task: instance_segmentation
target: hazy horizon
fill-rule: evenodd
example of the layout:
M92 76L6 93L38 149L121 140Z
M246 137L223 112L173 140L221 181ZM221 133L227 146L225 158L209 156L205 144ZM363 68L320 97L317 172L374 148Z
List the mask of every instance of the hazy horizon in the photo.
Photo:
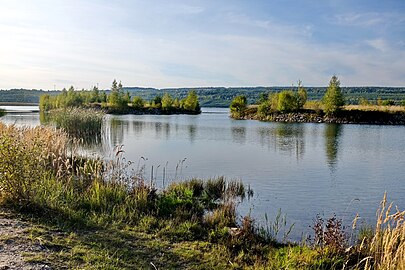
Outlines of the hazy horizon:
M230 1L162 1L124 0L118 1L94 0L88 1L4 0L0 12L0 34L2 38L0 45L0 89L61 89L72 85L78 89L88 89L96 85L101 89L109 89L113 79L121 80L124 86L132 87L171 88L222 87L272 87L297 85L298 79L307 87L326 87L331 76L335 74L340 78L342 87L405 87L405 1L398 0L376 1L359 0L297 1L261 0L252 2L240 0Z

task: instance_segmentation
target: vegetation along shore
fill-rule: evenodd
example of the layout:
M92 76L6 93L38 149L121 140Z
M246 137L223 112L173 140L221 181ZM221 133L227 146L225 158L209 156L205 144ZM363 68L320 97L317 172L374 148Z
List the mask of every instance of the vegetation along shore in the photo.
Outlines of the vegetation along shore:
M291 90L286 90L276 93L262 93L256 104L248 105L246 97L242 95L234 98L230 104L231 117L235 119L252 119L264 121L285 122L335 123L356 124L376 124L405 125L405 105L395 105L392 101L378 99L373 103L364 98L359 98L359 105L349 105L345 106L345 98L341 89L339 79L334 75L330 81L326 92L321 100L307 101L307 91L299 81L297 89Z
M109 95L104 91L100 91L96 86L91 90L76 91L72 85L69 90L63 89L59 95L52 95L46 94L41 96L39 101L40 111L47 112L57 109L64 109L79 108L100 110L106 113L119 114L197 114L201 113L198 97L195 91L190 91L184 99L174 98L169 93L164 93L163 96L159 95L148 101L146 101L139 96L131 97L130 93L124 91L122 84L114 80Z
M288 237L291 227L285 228L285 216L270 217L265 224L258 224L250 216L238 217L236 207L239 201L247 198L253 193L239 181L228 181L222 177L207 180L193 179L178 182L174 181L160 190L141 171L130 170L129 163L124 160L122 149L118 148L114 160L104 160L82 156L76 152L68 135L62 131L47 127L24 127L8 126L0 123L0 199L1 204L0 219L9 225L0 228L4 259L11 264L1 266L12 267L11 258L15 258L16 265L46 269L341 269L401 269L405 263L405 234L404 211L396 210L383 199L378 212L377 224L373 227L358 227L356 217L350 229L345 229L338 217L323 218L314 217L312 237L299 243L289 242Z

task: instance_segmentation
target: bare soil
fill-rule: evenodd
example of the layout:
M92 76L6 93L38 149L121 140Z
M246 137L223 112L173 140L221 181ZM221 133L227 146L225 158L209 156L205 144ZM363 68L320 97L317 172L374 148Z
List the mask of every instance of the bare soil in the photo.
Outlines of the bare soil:
M37 270L42 269L52 269L51 267L44 263L36 261L30 262L24 259L24 254L29 254L31 258L36 253L42 253L45 251L38 241L33 241L29 239L28 231L34 226L26 221L23 221L15 215L4 209L0 209L0 270L9 269Z

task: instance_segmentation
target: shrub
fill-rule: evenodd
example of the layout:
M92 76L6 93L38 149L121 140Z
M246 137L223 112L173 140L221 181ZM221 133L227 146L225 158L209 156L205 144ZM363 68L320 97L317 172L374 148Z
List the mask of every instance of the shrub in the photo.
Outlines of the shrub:
M139 96L134 96L132 102L132 107L136 109L142 109L144 106L144 100Z
M230 109L232 117L237 118L243 118L245 113L245 110L247 106L247 101L245 96L241 95L240 96L236 96L232 101L230 105Z
M347 245L347 238L346 234L342 225L342 220L338 219L335 215L325 221L318 214L313 226L314 234L314 244L317 246L330 248L333 252L342 253Z
M298 108L298 102L297 98L292 91L283 91L278 94L277 111L284 112L289 112L296 111Z

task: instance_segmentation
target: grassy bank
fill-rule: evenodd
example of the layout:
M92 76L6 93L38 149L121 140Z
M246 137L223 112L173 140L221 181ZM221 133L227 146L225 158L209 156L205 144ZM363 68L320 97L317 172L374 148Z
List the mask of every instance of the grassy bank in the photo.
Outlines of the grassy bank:
M313 241L297 244L276 240L282 223L280 217L259 226L250 217L238 218L236 210L237 203L250 193L241 182L228 181L222 177L207 180L193 179L178 183L173 183L163 190L158 190L139 172L131 172L121 156L122 152L118 151L115 160L107 161L82 158L73 153L66 133L43 127L21 128L0 124L0 168L1 204L34 224L23 237L23 241L38 243L43 247L43 252L23 254L28 261L40 261L57 269L148 269L324 269L395 269L404 264L405 245L404 212L391 213L391 207L383 200L377 225L374 230L367 230L350 243L339 220L335 218L324 220L316 219Z

